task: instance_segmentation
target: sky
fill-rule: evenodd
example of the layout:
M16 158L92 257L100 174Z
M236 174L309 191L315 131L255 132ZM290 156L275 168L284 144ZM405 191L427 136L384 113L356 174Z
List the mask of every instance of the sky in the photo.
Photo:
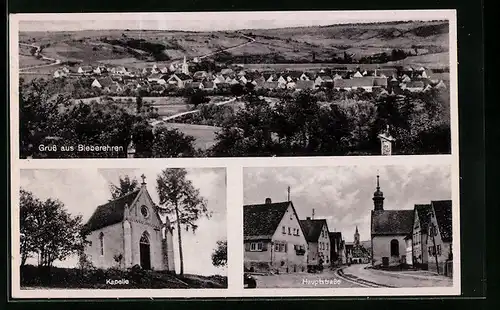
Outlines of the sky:
M97 206L105 203L110 199L109 182L118 184L119 177L127 175L132 178L136 178L140 182L142 173L146 176L147 189L155 203L159 202L156 190L156 176L161 172L161 168L147 169L57 169L21 170L21 188L30 191L40 199L56 198L63 202L68 212L74 215L82 215L84 223L89 219ZM207 200L207 208L214 213L210 219L202 218L197 223L199 227L195 234L183 230L182 238L184 259L184 267L185 273L199 274L203 275L226 274L225 268L217 268L212 265L211 256L218 240L227 240L226 211L226 176L224 168L197 168L188 170L187 178L193 182L194 187L199 189L201 196ZM72 257L62 262L55 262L56 266L72 267L77 264L77 257ZM175 264L178 272L180 267L177 243L177 233L174 233Z
M296 12L292 11L284 12L184 12L160 13L80 14L26 14L20 15L22 19L19 24L19 31L60 31L122 29L173 30L196 31L204 31L277 28L289 27L326 25L348 23L396 21L445 19L450 14L443 11L395 11L306 11Z
M373 208L373 194L376 189L376 177L378 172L380 176L380 186L385 198L384 203L384 210L390 210L413 209L415 204L428 204L432 200L444 200L451 199L451 169L449 165L442 166L430 165L417 167L401 166L351 166L329 167L310 167L244 168L244 204L256 204L263 203L268 196L274 202L287 201L287 187L290 186L290 196L300 220L312 215L312 209L316 210L314 219L326 219L330 231L340 231L346 242L353 242L356 225L358 226L361 241L370 240L370 212Z

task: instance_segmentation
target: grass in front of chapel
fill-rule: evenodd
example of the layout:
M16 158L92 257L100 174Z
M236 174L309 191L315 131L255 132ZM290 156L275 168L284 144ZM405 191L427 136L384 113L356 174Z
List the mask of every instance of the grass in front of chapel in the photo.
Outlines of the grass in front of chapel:
M206 276L186 274L182 276L166 271L145 270L135 267L125 270L111 268L106 270L102 269L92 269L84 270L76 268L66 268L52 267L50 268L27 265L20 268L21 282L21 289L39 288L46 289L52 288L57 289L147 289L173 288L175 289L204 288L227 288L227 277L218 275Z

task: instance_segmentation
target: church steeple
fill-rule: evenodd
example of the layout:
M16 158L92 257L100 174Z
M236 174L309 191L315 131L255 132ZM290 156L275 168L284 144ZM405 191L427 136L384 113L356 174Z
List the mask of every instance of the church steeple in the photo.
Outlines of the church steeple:
M372 199L373 199L374 203L374 210L377 211L382 211L383 209L383 202L385 198L384 199L383 193L380 189L379 179L379 175L377 175L377 185L376 190Z
M186 56L184 56L183 60L182 69L182 73L188 75L189 75L189 67L187 63Z
M359 245L360 241L360 237L359 233L358 228L356 225L356 230L354 236L354 245L357 245L355 246Z

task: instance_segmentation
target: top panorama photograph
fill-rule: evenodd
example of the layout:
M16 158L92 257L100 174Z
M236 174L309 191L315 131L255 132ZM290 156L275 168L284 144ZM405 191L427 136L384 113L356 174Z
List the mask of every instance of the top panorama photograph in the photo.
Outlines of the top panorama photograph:
M372 15L336 12L268 12L194 13L112 14L52 14L50 18L29 20L24 16L18 20L18 91L19 133L19 155L21 159L42 158L129 158L331 156L451 154L450 65L450 50L450 20L430 11L379 12Z

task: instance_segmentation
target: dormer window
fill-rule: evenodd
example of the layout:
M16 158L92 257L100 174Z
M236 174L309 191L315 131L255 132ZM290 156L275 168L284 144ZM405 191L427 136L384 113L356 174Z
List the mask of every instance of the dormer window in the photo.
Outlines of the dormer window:
M148 206L142 205L141 207L141 211L140 209L142 215L146 218L150 217L149 216L149 211L147 207Z

